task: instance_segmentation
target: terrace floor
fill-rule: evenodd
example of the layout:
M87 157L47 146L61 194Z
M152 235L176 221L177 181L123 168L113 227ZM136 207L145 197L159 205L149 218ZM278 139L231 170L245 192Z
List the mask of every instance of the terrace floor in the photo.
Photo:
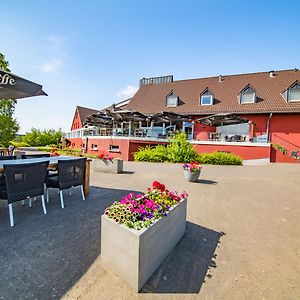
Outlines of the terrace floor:
M275 164L239 167L229 166L205 166L198 183L187 183L184 179L181 165L125 162L126 173L117 175L92 172L91 181L92 186L90 195L84 203L81 199L79 191L73 190L72 196L65 195L65 209L60 208L58 195L54 190L50 195L50 203L47 207L48 215L43 215L40 202L35 202L32 208L18 206L14 209L16 226L10 229L7 208L5 202L0 202L0 299L166 299L299 299L300 291L300 225L299 220L300 210L299 193L300 164ZM144 192L155 179L166 184L169 189L189 192L187 233L138 295L117 277L100 264L100 215L108 205L131 191Z

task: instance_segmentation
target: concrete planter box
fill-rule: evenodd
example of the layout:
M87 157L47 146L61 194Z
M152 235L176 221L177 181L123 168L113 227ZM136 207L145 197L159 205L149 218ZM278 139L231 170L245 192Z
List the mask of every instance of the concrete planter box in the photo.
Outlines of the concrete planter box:
M111 161L104 160L100 159L95 159L94 162L94 171L96 172L113 173L118 174L123 172L123 160L118 159L114 159Z
M186 226L186 214L187 200L183 199L178 205L168 212L167 216L162 218L149 227L141 230L137 230L128 228L124 225L117 224L105 215L101 216L101 259L103 264L110 270L121 278L131 287L137 292L141 290L143 286L146 282L160 265L182 237L185 232Z

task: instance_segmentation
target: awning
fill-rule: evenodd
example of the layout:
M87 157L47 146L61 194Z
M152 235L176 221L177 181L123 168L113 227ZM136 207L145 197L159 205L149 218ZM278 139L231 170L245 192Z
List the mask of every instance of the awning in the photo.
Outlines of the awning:
M0 69L0 99L18 99L28 97L44 95L47 96L47 94L42 90L42 86L40 85L20 77L13 74L9 72L4 71Z
M205 125L212 126L217 126L230 125L243 123L247 123L249 121L248 120L237 115L230 113L220 113L218 114L212 115L198 119L197 122L198 122Z

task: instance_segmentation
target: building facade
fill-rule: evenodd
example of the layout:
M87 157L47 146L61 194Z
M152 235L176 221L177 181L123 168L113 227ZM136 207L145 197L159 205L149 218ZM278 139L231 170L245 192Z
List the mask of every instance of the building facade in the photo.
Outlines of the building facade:
M168 76L152 78L143 78L140 82L140 87L136 94L123 105L123 109L137 111L147 116L151 116L163 111L189 116L191 120L182 123L181 129L187 133L198 152L226 151L234 153L245 159L263 159L276 162L298 162L297 158L300 150L300 71L297 69L223 76L173 81L173 76ZM166 139L161 139L159 135L153 136L107 136L100 135L96 128L83 128L84 120L88 115L88 111L77 107L71 129L67 136L72 142L73 147L79 148L88 145L86 151L93 153L104 150L114 152L115 156L128 160L133 158L132 153L140 147L150 144L166 143ZM200 118L220 114L237 116L247 121L247 123L234 125L222 124L211 126L199 122ZM167 123L163 128L158 130L165 130Z

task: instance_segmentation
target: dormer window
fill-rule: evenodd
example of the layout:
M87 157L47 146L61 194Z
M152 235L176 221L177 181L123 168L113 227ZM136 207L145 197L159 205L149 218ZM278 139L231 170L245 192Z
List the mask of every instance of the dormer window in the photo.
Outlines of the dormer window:
M240 102L241 104L254 103L256 102L256 93L254 89L251 86L247 86L246 88L241 91L240 96Z
M167 97L166 101L167 103L167 107L176 107L178 104L178 96L173 92L171 92Z
M200 104L203 105L213 105L213 94L208 90L205 91L205 92L201 94L200 100Z
M287 100L292 102L295 101L300 101L300 83L298 82L296 82L292 87L288 89L287 94Z

